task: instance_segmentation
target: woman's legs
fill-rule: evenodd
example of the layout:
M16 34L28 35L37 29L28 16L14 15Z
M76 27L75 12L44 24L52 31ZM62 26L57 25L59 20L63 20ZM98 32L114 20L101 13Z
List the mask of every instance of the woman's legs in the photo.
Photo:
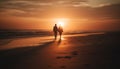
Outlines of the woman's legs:
M63 32L58 33L60 34L60 38L61 40L62 33Z

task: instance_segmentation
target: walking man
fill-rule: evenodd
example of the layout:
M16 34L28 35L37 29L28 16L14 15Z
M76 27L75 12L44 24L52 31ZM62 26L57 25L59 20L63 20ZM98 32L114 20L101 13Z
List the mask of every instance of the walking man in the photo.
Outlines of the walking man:
M53 28L54 36L56 41L58 29L57 27L57 24L55 24Z

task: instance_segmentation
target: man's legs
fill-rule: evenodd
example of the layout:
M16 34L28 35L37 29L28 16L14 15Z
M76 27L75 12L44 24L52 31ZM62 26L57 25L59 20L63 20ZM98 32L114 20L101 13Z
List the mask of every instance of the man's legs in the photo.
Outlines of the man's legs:
M57 39L57 32L54 32L55 39Z

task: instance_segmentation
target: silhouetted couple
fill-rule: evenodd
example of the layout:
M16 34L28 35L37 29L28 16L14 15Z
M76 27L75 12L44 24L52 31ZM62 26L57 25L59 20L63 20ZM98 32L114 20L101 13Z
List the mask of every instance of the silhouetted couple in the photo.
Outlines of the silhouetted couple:
M57 34L58 32L60 36L60 40L63 32L63 29L61 25L57 26L57 24L55 24L55 26L53 28L54 36L56 40L57 38Z

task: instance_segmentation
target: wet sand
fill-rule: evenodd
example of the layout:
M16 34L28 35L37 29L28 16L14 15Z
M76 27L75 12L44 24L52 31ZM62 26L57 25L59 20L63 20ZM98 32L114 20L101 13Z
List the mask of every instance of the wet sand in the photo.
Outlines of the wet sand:
M109 33L105 34L97 34L86 36L77 36L65 37L62 39L60 41L59 37L58 40L54 41L53 40L45 43L46 44L34 46L29 46L18 48L11 49L7 50L4 50L0 51L0 69L118 69L119 65L119 56L120 50L119 52L120 46L119 48L120 44L120 33Z

